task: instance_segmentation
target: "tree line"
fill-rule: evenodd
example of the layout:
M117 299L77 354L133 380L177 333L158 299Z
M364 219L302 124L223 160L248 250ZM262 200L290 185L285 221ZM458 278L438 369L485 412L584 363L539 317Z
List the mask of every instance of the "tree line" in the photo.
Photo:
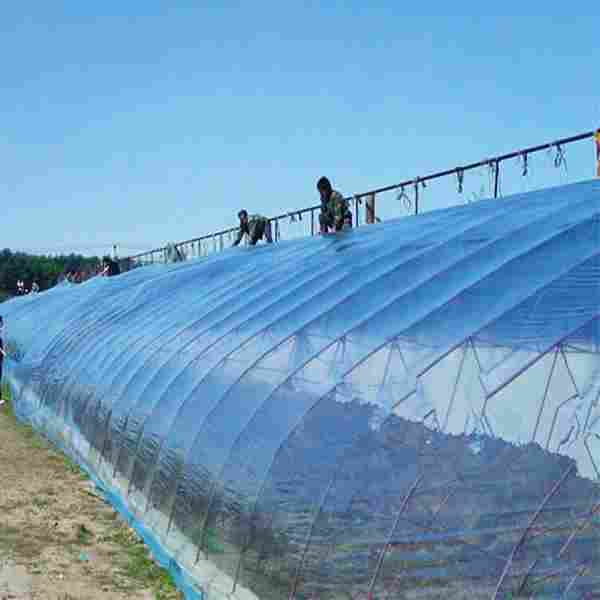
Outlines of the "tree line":
M0 299L16 294L17 281L24 281L26 289L31 289L32 282L36 281L42 291L53 286L68 273L78 273L85 279L90 274L96 271L101 261L100 257L87 257L77 254L72 254L55 256L35 255L3 249L0 253Z

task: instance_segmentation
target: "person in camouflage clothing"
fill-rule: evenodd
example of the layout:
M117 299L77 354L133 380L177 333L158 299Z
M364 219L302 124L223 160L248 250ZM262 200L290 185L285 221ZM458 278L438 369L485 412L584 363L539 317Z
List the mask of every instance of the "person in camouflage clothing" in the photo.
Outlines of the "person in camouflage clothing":
M317 183L317 189L319 192L321 200L321 211L319 216L320 230L322 234L328 233L330 229L338 231L352 226L352 215L349 209L348 204L340 192L333 190L330 181L325 177L321 177Z
M243 209L237 214L240 221L240 228L236 239L233 244L234 247L239 245L244 235L248 235L250 241L250 245L257 245L255 244L265 236L267 243L273 243L271 228L271 224L267 218L260 215L253 215L249 216L247 211Z

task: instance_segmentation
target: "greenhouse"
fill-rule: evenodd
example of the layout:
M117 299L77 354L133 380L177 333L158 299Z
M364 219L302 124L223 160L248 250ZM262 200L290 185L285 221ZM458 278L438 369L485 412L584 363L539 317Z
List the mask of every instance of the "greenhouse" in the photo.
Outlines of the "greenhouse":
M453 597L460 591L472 598L549 597L579 598L600 589L600 359L600 181L596 180L421 214L338 234L229 250L206 257L168 265L145 266L111 278L96 278L80 285L63 284L45 293L17 298L1 305L10 359L7 368L18 417L31 423L78 461L187 586L203 598L331 600Z

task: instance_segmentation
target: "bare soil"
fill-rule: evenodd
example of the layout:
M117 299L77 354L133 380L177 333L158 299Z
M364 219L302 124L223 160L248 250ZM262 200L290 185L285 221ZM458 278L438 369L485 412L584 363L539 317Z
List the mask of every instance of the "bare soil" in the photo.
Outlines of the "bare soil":
M6 402L0 408L0 600L107 600L173 600L183 597L175 589L168 575L150 559L145 547L111 507L95 493L94 487L77 467L28 427L17 423L11 411L10 403Z

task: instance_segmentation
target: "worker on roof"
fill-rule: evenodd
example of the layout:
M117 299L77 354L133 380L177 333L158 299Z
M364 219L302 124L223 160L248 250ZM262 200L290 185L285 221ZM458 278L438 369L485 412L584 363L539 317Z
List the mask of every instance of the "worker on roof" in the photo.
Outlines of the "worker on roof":
M273 243L271 227L270 221L267 218L257 214L249 216L247 210L243 209L237 214L241 225L236 239L233 244L233 246L239 245L244 235L248 235L250 245L254 245L264 237L269 244Z
M321 202L321 211L319 216L320 230L322 234L328 233L330 229L338 231L352 227L352 214L349 209L348 203L344 198L341 193L333 189L329 180L325 177L321 177L317 183L317 190L319 191Z

